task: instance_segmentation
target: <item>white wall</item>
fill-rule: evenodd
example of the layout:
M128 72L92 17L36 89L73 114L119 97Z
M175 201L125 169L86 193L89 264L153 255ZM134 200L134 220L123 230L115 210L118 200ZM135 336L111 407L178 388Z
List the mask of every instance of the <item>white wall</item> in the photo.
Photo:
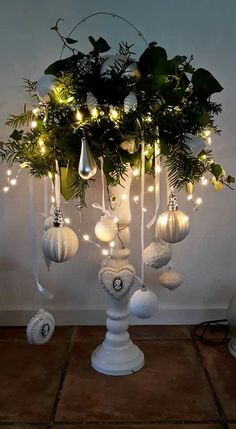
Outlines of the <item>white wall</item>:
M235 160L235 109L236 31L235 27L236 5L235 0L133 0L114 2L107 0L69 0L65 1L59 0L0 0L0 56L1 60L0 77L0 140L6 139L10 130L4 124L8 114L20 112L27 95L21 87L23 76L36 80L48 64L58 58L61 45L55 33L49 30L58 17L63 17L65 33L82 17L97 11L115 12L134 22L149 41L155 40L166 48L170 56L177 54L195 55L194 65L209 68L223 86L225 90L214 99L223 103L224 110L219 119L219 126L223 131L221 137L214 137L214 148L216 156L231 174L236 175ZM98 323L104 320L104 296L97 284L96 277L100 262L100 254L96 247L82 242L78 255L67 263L53 266L48 274L41 258L40 265L40 279L56 296L52 302L43 301L37 293L32 280L32 265L30 243L28 177L22 172L17 188L7 194L0 193L1 214L0 231L0 265L1 269L0 296L0 324L16 324L25 323L34 310L42 306L53 309L58 323ZM210 317L220 317L225 314L228 301L236 289L235 243L236 239L235 216L235 192L226 189L218 194L208 187L204 191L204 203L198 213L194 213L184 195L180 198L181 208L191 216L191 232L186 240L174 246L173 268L182 273L185 281L179 289L172 293L158 286L158 272L146 268L146 284L156 291L160 300L160 309L155 319L151 319L148 323L193 323ZM82 50L88 48L87 36L91 34L95 37L102 35L112 46L120 41L136 41L135 48L138 54L144 47L142 42L126 24L106 17L99 17L82 26L80 34L76 34L80 41ZM82 213L82 223L73 202L64 206L64 212L72 217L75 229L91 233L98 215L91 205L100 191L99 182L90 189L87 211ZM132 238L131 242L132 260L138 272L140 267L139 236L139 214L137 208L133 206ZM35 218L37 225L38 247L40 235L41 215L43 204L42 182L35 182ZM0 187L4 187L6 165L1 165ZM151 217L153 201L149 198L146 204ZM146 245L151 241L152 232L146 232ZM135 184L131 190L134 195L139 185Z

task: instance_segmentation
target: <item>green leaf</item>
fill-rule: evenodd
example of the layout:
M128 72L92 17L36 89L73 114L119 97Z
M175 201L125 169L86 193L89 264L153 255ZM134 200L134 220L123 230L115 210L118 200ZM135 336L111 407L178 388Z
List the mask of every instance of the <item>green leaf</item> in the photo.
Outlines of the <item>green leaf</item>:
M66 200L70 200L73 196L75 192L73 185L74 178L72 170L68 167L60 167L60 175L61 189L61 193L65 199Z
M167 58L167 54L164 48L157 46L150 45L144 52L141 56L139 60L139 69L141 73L142 76L148 76L149 74L153 74L159 72L163 72L165 68L166 70Z
M48 66L46 70L45 69L44 74L51 74L55 76L59 76L63 72L73 72L76 67L78 59L83 58L84 54L80 52L75 55L73 55L70 57L60 60L57 61Z
M200 95L207 97L207 98L214 93L220 92L224 89L223 88L220 84L210 72L202 68L199 68L193 73L192 78L192 83L196 92L200 93Z
M13 129L15 130L11 133L10 138L18 142L19 141L21 140L22 136L24 131L23 130L17 131L19 130Z
M211 171L215 178L218 179L221 175L223 171L221 165L213 163L211 165Z
M107 42L106 41L106 40L101 37L96 41L92 36L89 36L89 40L92 45L94 49L97 53L103 53L109 51L111 48Z
M67 37L69 38L65 38L66 42L69 44L74 44L78 42L78 40L71 38Z

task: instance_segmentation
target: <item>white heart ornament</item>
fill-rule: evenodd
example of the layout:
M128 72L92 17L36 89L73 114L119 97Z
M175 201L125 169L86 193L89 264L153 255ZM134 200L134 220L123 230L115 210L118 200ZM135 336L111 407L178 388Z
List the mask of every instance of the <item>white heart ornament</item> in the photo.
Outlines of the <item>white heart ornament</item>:
M99 271L98 276L100 282L105 291L111 296L115 299L118 300L122 299L129 291L132 285L135 273L135 271L132 265L127 264L118 270L108 266L104 267Z

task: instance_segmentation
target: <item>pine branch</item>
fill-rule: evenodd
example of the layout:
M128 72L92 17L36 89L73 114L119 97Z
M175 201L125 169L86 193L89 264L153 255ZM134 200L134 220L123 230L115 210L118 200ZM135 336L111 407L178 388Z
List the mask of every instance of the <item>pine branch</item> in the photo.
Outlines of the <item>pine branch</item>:
M34 115L32 111L26 109L26 104L24 104L24 112L18 115L10 115L6 122L6 125L16 129L22 126L26 125L28 126L34 118Z

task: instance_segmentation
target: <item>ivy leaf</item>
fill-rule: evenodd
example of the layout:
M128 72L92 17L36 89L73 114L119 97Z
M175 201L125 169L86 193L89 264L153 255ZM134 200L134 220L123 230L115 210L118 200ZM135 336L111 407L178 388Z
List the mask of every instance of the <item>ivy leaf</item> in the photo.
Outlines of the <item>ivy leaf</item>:
M71 38L67 37L69 38L65 38L66 42L69 44L74 44L78 42L78 40Z
M59 76L63 72L71 72L75 69L78 59L83 58L84 54L80 52L75 55L73 55L67 58L60 60L57 61L48 66L46 70L45 69L44 74L51 74L55 76Z
M235 183L235 178L233 176L229 175L228 176L226 179L226 182L230 184L231 183Z
M215 178L218 179L221 175L223 172L222 167L218 164L212 163L211 166L211 171Z
M23 130L17 131L19 130L13 129L15 130L11 133L10 138L18 142L21 140L22 136L24 131Z
M199 68L193 73L192 78L192 83L194 87L195 91L208 98L208 97L214 93L220 92L224 89L223 88L220 84L210 72L202 68Z
M60 167L60 175L61 189L61 193L65 199L66 200L70 200L73 196L75 192L73 185L74 178L72 170L68 167Z
M97 53L103 53L109 51L111 48L107 42L106 41L106 40L101 37L96 41L92 36L89 36L89 40L92 45L94 49Z
M142 76L147 76L150 74L154 74L158 72L160 73L165 71L164 70L166 69L167 61L167 54L164 48L157 46L153 46L153 44L151 44L144 52L141 56L139 60L139 69L141 73Z

